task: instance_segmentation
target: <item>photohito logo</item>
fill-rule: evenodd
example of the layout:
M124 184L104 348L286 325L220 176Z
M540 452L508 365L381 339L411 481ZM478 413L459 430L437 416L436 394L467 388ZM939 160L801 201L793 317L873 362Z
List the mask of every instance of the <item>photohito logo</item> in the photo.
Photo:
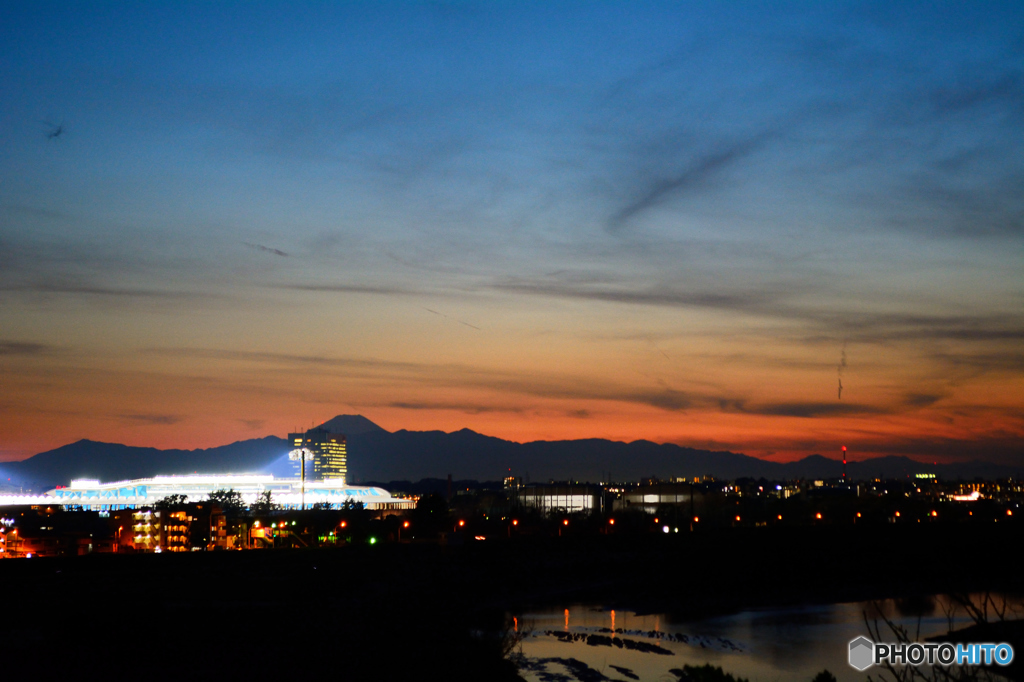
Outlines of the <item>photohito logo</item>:
M872 666L887 663L894 665L939 665L943 666L958 665L994 665L1006 666L1013 662L1014 650L1008 643L973 643L969 644L937 643L875 643L865 637L861 636L849 642L849 665L861 672Z

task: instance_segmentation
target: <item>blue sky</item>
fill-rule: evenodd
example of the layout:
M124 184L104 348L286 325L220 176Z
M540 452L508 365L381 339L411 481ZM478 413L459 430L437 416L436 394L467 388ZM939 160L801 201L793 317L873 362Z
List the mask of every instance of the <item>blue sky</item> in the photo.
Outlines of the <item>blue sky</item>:
M1020 455L1024 268L1024 9L1018 3L35 3L1 8L0 91L0 359L13 389L2 402L1 458L85 436L150 444L203 445L356 410L392 428L472 428L507 437L644 437L788 458L858 441L869 454L982 453L1002 460ZM65 426L47 440L34 434L39 423L57 418Z

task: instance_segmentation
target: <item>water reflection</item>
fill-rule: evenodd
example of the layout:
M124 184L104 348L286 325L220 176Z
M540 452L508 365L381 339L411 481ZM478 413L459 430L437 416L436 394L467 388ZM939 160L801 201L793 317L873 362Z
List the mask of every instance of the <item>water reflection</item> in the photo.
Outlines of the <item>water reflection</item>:
M534 662L521 672L526 680L620 680L624 678L648 680L674 680L678 677L670 671L682 668L684 664L721 666L726 672L758 682L792 680L809 682L820 671L827 668L841 682L863 682L867 675L850 668L846 661L848 641L867 633L865 618L872 622L883 617L920 638L938 635L973 623L961 606L947 596L748 611L722 617L676 622L664 614L644 614L579 605L564 609L524 614L520 617L530 634L522 643L523 656Z

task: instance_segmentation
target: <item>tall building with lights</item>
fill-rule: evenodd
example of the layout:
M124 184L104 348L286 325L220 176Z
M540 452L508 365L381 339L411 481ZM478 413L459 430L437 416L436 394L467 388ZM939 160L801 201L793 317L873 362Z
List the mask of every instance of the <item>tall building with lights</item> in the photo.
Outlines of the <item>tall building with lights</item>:
M343 482L347 475L347 463L346 438L344 434L330 432L318 427L305 432L289 433L288 440L293 448L306 448L314 453L313 466L313 480L330 480L339 479Z

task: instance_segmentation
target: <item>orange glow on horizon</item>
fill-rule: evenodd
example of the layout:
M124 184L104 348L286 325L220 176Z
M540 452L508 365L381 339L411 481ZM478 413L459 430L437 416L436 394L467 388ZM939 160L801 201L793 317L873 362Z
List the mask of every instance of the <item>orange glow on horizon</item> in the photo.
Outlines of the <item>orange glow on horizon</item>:
M533 350L511 369L505 358L520 357L524 332L508 328L506 336L490 337L486 351L438 339L419 345L403 336L381 350L371 343L335 353L369 363L366 374L353 378L333 366L331 353L300 353L289 336L273 337L242 352L224 348L198 330L194 346L215 348L209 355L156 354L139 350L161 346L160 334L142 329L130 345L81 355L70 369L62 356L43 355L20 364L4 359L5 394L18 396L0 423L0 461L20 459L83 439L154 448L208 448L312 426L342 413L359 413L388 430L455 432L464 428L515 442L601 438L626 442L645 440L710 450L727 450L782 463L819 453L833 453L838 440L861 460L897 453L932 463L933 443L991 441L997 445L1024 437L1019 382L1013 373L989 373L957 386L935 406L906 408L901 387L927 368L910 350L861 369L864 395L857 404L826 399L816 371L771 369L758 381L751 380L749 366L729 362L707 365L702 357L731 357L750 349L737 342L679 341L672 391L643 377L646 368L616 361L622 344L581 348L573 339L563 339L546 354ZM744 410L710 395L684 404L675 395L708 392L707 383L724 395L737 396ZM381 322L364 310L348 323L379 329ZM345 385L349 403L337 405L338 385ZM810 360L805 349L789 349L794 358ZM387 351L394 353L390 361L373 359ZM858 394L852 382L847 388L852 401ZM784 349L765 347L766 355Z

